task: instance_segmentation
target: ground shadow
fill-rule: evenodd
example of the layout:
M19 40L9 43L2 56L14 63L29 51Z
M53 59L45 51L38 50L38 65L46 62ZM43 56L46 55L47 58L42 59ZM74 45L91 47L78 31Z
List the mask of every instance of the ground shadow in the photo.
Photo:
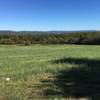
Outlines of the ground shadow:
M100 98L100 60L93 59L81 58L64 58L62 59L57 60L51 62L54 64L66 64L68 63L73 65L75 66L69 69L66 69L59 71L57 75L56 74L56 78L55 81L48 81L50 82L57 88L58 88L59 91L55 92L55 94L53 94L53 91L49 90L51 89L48 89L44 91L45 95L50 95L48 96L52 95L50 96L54 95L57 95L57 94L62 96L65 97L74 97L78 98L83 97L98 98L96 97Z

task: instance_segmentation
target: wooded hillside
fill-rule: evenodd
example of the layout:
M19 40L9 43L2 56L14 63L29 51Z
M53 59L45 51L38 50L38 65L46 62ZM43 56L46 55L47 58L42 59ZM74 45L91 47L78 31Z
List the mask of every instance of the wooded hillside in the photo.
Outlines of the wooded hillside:
M30 32L26 31L28 32L22 31L22 32L6 31L0 31L0 44L4 44L13 45L17 44L24 45L39 44L89 44L91 45L96 44L96 45L98 44L99 46L100 42L100 32L98 31L79 32L62 32L64 31L58 32L54 31L48 32Z

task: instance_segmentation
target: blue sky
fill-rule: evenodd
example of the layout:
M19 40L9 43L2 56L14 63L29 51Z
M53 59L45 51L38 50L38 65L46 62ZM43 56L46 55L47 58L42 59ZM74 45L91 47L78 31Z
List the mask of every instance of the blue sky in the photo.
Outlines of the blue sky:
M24 30L40 30L46 31L49 30L82 30L100 30L100 0L0 0L0 30L19 30L17 31Z

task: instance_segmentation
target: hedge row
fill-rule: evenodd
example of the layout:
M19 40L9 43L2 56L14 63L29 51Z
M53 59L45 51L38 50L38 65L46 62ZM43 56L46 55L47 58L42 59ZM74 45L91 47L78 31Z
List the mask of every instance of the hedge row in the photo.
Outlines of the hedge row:
M73 33L69 32L71 33L65 33L57 34L58 33L49 34L51 33L47 34L44 33L40 34L33 34L35 35L29 34L22 34L24 35L20 34L4 34L0 35L0 44L16 45L17 44L24 45L39 44L87 44L94 45L92 44L96 45L95 44L97 45L98 44L99 46L100 42L100 32L71 32Z

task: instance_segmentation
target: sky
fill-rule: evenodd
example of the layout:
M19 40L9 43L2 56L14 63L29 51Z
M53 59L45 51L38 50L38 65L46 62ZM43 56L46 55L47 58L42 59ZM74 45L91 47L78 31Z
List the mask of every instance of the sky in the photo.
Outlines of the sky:
M48 31L61 30L65 31L80 30L100 30L100 0L0 0L0 30L6 30L25 31Z

